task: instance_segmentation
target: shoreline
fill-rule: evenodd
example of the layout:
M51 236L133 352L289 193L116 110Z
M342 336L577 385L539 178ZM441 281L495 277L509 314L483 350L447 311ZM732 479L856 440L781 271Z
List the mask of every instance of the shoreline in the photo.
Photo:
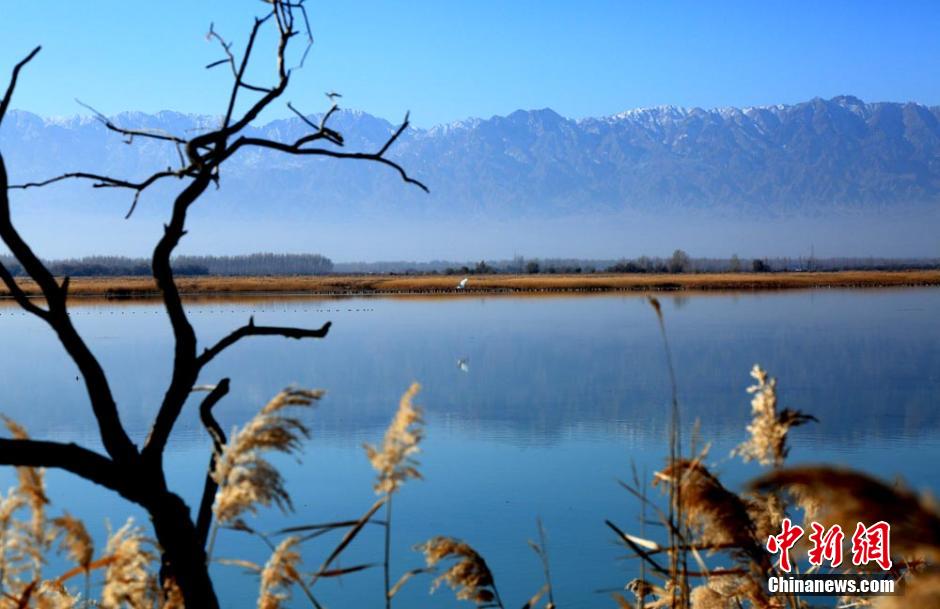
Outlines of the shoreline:
M182 277L177 280L181 295L186 297L215 296L276 295L335 297L368 296L424 296L447 297L466 295L511 294L641 292L758 291L831 288L878 288L940 286L940 270L912 270L908 271L845 271L823 272L646 274L605 274L470 275L465 289L456 289L463 275L410 275L280 276L224 276ZM75 277L70 280L69 297L117 300L151 299L160 296L151 277ZM18 280L18 284L29 297L40 297L38 286L30 280ZM5 287L0 290L0 299L13 301Z

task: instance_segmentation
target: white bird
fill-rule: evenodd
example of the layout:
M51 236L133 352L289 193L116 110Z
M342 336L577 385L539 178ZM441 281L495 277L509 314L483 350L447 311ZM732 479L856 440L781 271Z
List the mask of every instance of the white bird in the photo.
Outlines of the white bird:
M456 289L463 289L465 288L467 284L469 279L468 277L464 277L459 283L456 287Z
M464 358L459 358L457 361L457 366L460 371L465 372L469 372L469 367L468 360Z

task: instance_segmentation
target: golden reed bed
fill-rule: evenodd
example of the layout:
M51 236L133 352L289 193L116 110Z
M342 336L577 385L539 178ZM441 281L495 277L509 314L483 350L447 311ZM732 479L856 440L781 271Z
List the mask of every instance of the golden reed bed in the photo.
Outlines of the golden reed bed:
M585 292L691 290L771 290L816 288L929 286L940 285L940 270L916 271L871 271L764 273L652 274L486 275L472 275L463 291L456 288L462 276L398 276L382 275L273 277L257 276L235 277L195 277L179 279L178 284L184 295L299 294L341 296L348 295L402 295L421 294L447 296L465 294L498 293ZM147 297L157 295L153 279L142 277L108 277L104 278L73 278L70 283L70 295L118 298ZM24 280L19 283L29 295L39 295L38 289L32 281ZM0 298L10 296L6 288L0 288Z

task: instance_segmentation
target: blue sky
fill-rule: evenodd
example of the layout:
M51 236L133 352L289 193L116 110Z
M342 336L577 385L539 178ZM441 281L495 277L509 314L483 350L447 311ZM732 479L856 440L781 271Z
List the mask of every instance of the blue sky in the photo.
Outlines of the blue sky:
M608 115L633 107L669 104L703 107L784 103L848 93L870 100L914 101L940 105L940 2L721 2L510 1L308 2L316 43L304 70L296 75L287 98L309 112L323 110L327 89L342 92L344 105L394 120L410 108L415 125L427 126L473 116L505 114L519 108L550 108L571 117ZM210 21L239 47L245 40L251 17L263 7L257 0L128 2L123 0L17 2L0 0L0 68L4 72L36 43L45 47L19 87L14 106L48 116L81 113L76 97L108 114L128 109L152 112L164 109L213 114L222 112L227 76L221 69L208 74L201 67L219 57L218 49L204 39ZM287 115L281 106L264 118Z

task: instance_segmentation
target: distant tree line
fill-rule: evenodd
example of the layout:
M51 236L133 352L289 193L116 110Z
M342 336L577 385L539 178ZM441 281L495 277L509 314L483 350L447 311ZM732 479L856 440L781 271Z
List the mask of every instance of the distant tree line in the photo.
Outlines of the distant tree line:
M394 274L409 275L432 274L461 275L488 274L523 274L638 273L793 272L855 270L940 269L940 258L868 258L845 257L820 259L813 257L775 257L745 258L734 255L727 258L694 257L679 248L670 257L642 256L636 258L600 259L526 258L519 256L506 260L483 260L472 262L439 261L421 262L394 261L380 262L345 262L335 264L334 272L338 274Z
M519 256L506 260L481 260L473 262L438 261L422 262L395 261L334 263L328 258L318 254L284 254L262 253L238 256L179 256L172 261L175 274L181 276L213 275L218 276L260 275L284 276L341 274L383 274L406 275L442 274L451 275L510 274L650 273L793 272L860 270L939 269L939 258L822 258L806 257L744 258L734 255L728 258L694 258L680 248L669 257L643 256L635 258L609 259L529 258ZM83 258L45 261L53 273L60 276L149 276L152 270L146 259L111 256L92 256ZM0 255L0 259L15 276L22 275L22 270L12 257Z
M204 275L227 276L250 275L324 275L332 272L333 264L330 259L318 254L284 254L258 253L249 255L233 256L180 256L173 259L172 266L174 273L179 276L197 276ZM78 277L96 276L100 277L119 276L149 276L153 272L147 259L112 256L91 256L82 258L45 261L46 265L55 275ZM9 256L0 256L0 258L15 277L23 275L22 268Z
M324 275L333 272L333 262L327 257L317 254L286 254L258 253L245 256L179 256L174 261L173 268L190 268L201 267L206 269L206 275Z

